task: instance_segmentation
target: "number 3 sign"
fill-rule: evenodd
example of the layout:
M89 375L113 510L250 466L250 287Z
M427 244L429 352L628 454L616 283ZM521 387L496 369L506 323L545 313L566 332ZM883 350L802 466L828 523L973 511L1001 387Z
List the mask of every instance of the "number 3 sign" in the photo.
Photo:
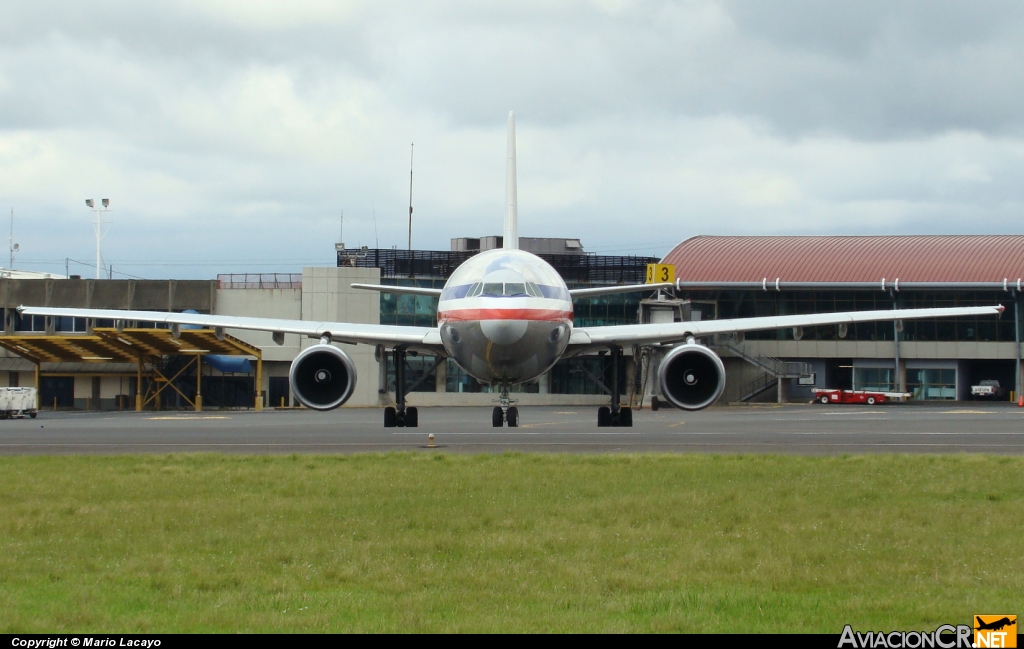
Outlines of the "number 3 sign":
M675 269L674 265L668 264L648 264L647 268L646 283L671 283L675 281Z

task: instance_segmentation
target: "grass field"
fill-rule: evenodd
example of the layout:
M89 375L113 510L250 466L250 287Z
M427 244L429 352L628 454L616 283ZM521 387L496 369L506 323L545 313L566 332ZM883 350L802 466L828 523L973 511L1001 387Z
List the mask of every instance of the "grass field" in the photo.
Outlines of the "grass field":
M1024 458L979 456L880 456L828 457L672 455L388 455L348 456L218 456L0 457L0 631L652 631L839 632L846 622L861 630L931 629L940 623L968 623L974 613L1024 613L1021 578L1024 561Z

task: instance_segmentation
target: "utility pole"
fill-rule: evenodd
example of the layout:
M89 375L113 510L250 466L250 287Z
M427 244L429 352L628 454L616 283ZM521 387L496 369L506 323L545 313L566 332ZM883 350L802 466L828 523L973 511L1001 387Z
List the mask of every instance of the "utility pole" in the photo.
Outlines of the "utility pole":
M95 213L96 219L94 222L94 227L96 239L96 265L95 269L96 275L96 279L102 279L102 265L101 242L103 235L102 226L106 223L102 219L103 214L109 210L110 199L106 198L101 200L101 207L96 206L94 200L90 198L85 201L87 206Z
M410 162L410 181L409 204L408 244L408 249L412 251L411 240L412 223L413 209L413 165L414 143L411 143Z

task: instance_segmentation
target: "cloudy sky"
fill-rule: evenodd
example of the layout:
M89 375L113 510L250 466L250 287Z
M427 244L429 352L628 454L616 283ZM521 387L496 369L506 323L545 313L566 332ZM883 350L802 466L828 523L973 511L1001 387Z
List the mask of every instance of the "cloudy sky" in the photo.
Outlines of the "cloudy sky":
M92 276L95 244L85 197L112 199L104 253L116 276L210 278L221 272L298 271L302 265L331 264L343 209L347 245L405 246L410 143L415 143L414 248L447 249L449 237L500 234L507 111L517 112L521 235L581 237L587 250L608 254L663 254L676 242L696 234L1020 233L1024 228L1024 3L919 1L632 2L628 0L476 2L287 2L207 0L155 2L4 0L0 19L0 226L15 209L16 268L62 272L69 257L71 272Z

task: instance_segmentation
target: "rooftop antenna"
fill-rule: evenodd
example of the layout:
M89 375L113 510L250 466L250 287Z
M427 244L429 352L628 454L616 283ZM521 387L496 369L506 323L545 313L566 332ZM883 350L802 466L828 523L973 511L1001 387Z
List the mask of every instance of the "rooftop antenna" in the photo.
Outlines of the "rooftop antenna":
M411 143L410 158L410 182L409 205L408 245L408 249L412 251L411 242L412 221L413 211L413 165L414 143Z
M12 206L11 210L10 227L9 247L10 251L10 257L9 270L13 270L14 256L20 249L19 244L13 242L13 236L14 210Z
M340 253L345 250L345 245L343 239L344 210L341 210L340 219L340 228L339 241L335 245L336 252Z
M101 248L101 241L105 233L102 228L103 224L110 224L102 220L103 214L111 210L109 209L110 199L107 198L101 199L101 207L96 206L94 199L85 199L86 205L93 211L97 219L93 222L96 239L96 264L95 269L96 275L96 279L102 279L102 270L103 266Z
M377 225L375 215L375 206L374 201L371 201L373 220L375 235L375 248L379 249L379 241L377 229Z

